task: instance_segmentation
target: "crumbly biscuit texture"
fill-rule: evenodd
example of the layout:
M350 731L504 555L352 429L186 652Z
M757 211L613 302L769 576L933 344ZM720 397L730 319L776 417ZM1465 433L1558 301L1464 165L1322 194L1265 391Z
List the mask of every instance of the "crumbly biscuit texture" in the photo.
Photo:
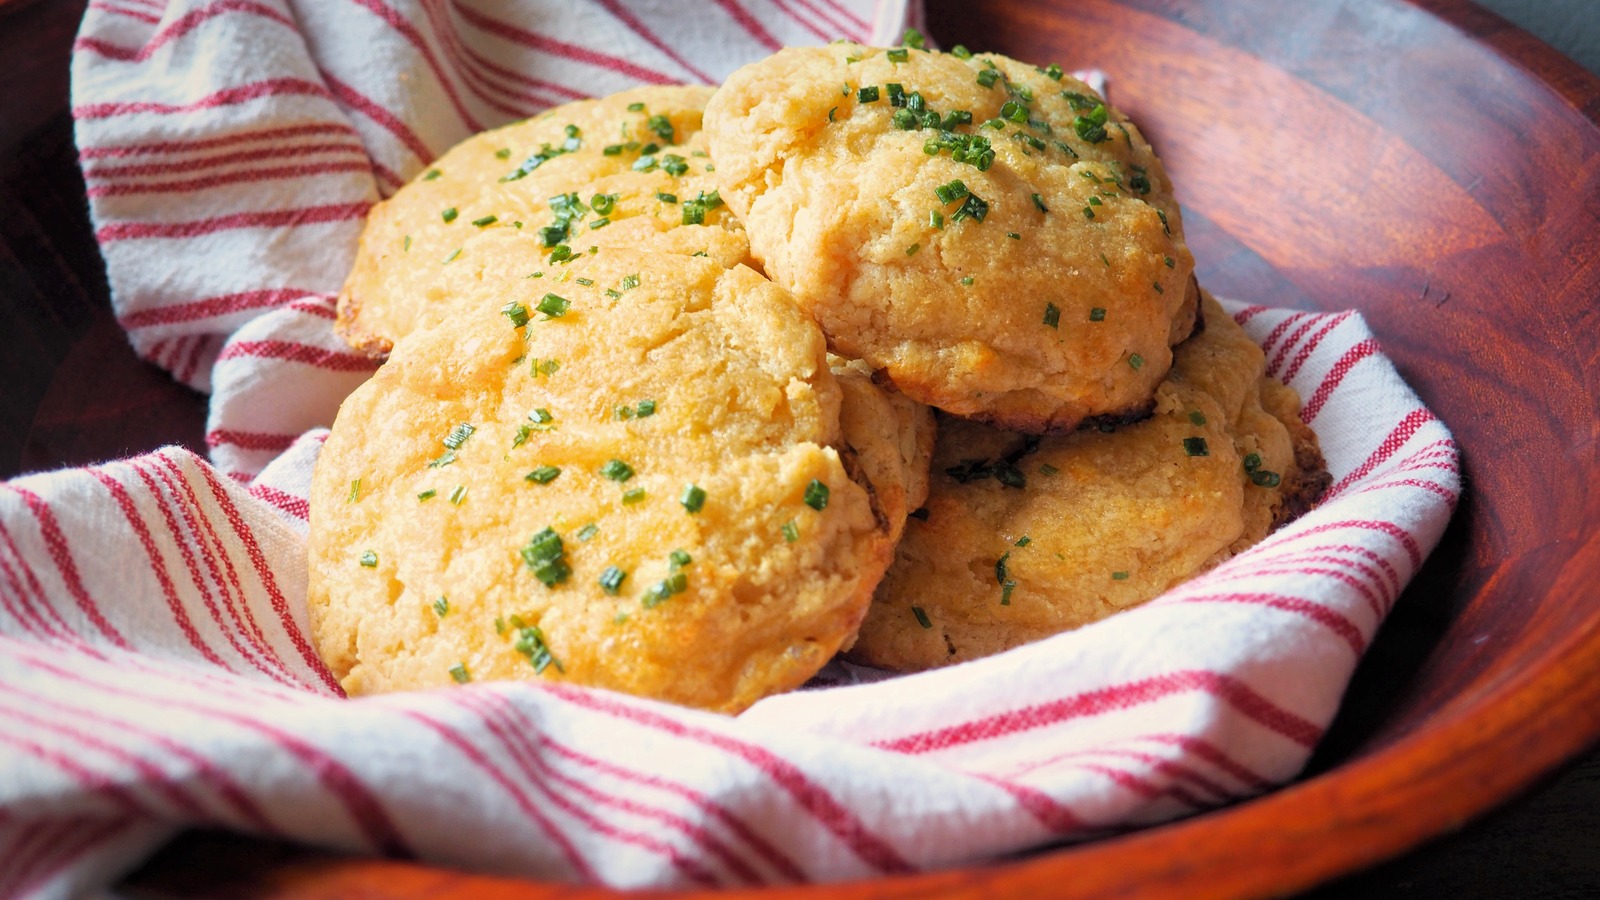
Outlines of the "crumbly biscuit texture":
M875 507L880 511L892 542L898 542L908 515L925 501L936 431L933 410L904 396L895 389L875 383L864 363L830 356L830 364L842 390L841 413L842 444L846 465L854 470L855 479L872 492Z
M398 343L386 365L344 403L318 464L312 497L310 610L316 641L325 660L351 694L443 686L462 680L556 678L728 713L802 683L852 637L893 550L880 515L841 459L840 386L829 370L821 333L781 290L748 269L685 256L602 249L564 265L526 264L528 234L479 235L432 287L456 305Z
M1142 411L1170 365L1170 347L1187 334L1194 302L1189 285L1194 261L1183 239L1180 213L1164 170L1138 129L1080 82L996 55L960 57L912 49L894 53L853 44L786 49L734 73L706 107L705 127L722 195L745 224L754 257L817 318L836 353L865 360L909 396L949 412L1032 433L1068 431L1086 417Z
M593 245L707 256L729 267L747 261L748 247L742 227L716 196L700 121L712 88L696 86L651 86L558 106L538 116L471 137L446 153L390 198L371 209L355 262L339 296L336 329L353 347L374 358L383 358L395 341L415 327L422 310L432 301L423 290L475 233L518 229L541 238L530 249L528 262L561 244L581 253Z
M1033 438L962 420L941 421L927 505L911 521L850 655L857 662L909 672L978 658L1083 625L1146 601L1258 541L1283 519L1285 504L1307 505L1327 482L1313 434L1299 421L1292 392L1263 375L1263 354L1209 296L1203 303L1205 330L1176 348L1176 363L1157 391L1153 417L1106 432L1091 427L1069 435Z

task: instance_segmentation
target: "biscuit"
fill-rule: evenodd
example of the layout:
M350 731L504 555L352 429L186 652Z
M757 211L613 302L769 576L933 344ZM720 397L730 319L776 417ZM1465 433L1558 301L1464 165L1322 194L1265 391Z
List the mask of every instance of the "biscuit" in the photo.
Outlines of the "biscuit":
M415 326L419 312L429 301L423 289L473 233L519 229L540 236L543 247L532 245L528 262L560 243L580 252L593 245L689 254L702 253L728 267L745 261L749 252L741 225L722 207L709 173L700 118L712 88L656 86L562 105L533 118L474 136L453 148L391 197L370 210L355 262L339 296L336 330L351 346L374 358L384 358L395 340Z
M880 514L892 545L900 539L908 514L926 500L936 427L932 410L889 388L874 383L865 364L830 356L830 365L842 391L840 414L842 434L842 457L856 480L870 491L875 507Z
M1156 411L1146 421L1105 431L1090 427L1066 436L1030 437L955 418L941 422L928 501L913 517L849 657L864 664L908 672L974 659L1098 620L1151 598L1257 542L1291 513L1302 511L1328 483L1314 436L1298 419L1293 392L1263 375L1263 353L1207 295L1203 331L1176 348L1174 367L1156 392Z
M707 106L704 126L722 196L746 226L753 256L818 319L834 351L878 368L906 395L951 413L1030 433L1069 431L1088 416L1141 414L1170 364L1170 347L1188 334L1193 298L1188 292L1193 263L1168 177L1140 131L1080 81L987 53L966 59L917 49L889 51L842 43L785 50L733 73Z
M431 286L452 308L397 343L388 362L344 403L318 463L312 493L310 610L315 639L325 661L351 695L448 685L454 680L555 678L727 713L802 683L852 637L893 551L881 513L841 459L840 385L828 368L822 335L782 291L748 268L685 256L604 248L562 264L526 265L537 237L508 230L476 237Z

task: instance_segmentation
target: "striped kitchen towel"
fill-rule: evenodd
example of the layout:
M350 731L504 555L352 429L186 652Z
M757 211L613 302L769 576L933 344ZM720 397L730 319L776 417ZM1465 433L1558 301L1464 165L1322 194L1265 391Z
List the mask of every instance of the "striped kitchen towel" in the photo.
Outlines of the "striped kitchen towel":
M337 402L371 371L331 334L331 298L348 266L363 210L468 132L568 99L646 82L711 80L780 44L898 32L905 11L851 0L725 0L697 5L609 0L547 4L461 0L92 0L74 59L74 104L93 213L123 323L139 352L211 394L211 463L176 448L99 466L19 478L0 491L0 896L63 896L102 889L179 829L198 825L502 873L624 886L728 886L865 878L960 864L1180 816L1264 791L1295 776L1331 719L1351 672L1402 588L1440 537L1459 492L1458 455L1447 431L1403 384L1359 316L1232 306L1277 373L1300 391L1337 483L1326 503L1252 550L1149 604L1088 627L975 663L892 680L839 668L828 686L772 697L734 719L556 683L491 684L346 700L307 639L305 541L310 470Z

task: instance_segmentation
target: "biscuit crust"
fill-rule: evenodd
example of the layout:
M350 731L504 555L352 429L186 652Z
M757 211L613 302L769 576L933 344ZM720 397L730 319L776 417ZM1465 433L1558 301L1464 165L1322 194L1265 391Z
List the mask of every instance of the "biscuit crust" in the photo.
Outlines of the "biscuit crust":
M421 310L434 301L424 289L468 238L479 232L518 229L534 234L563 220L572 222L563 234L530 247L535 252L564 242L579 253L593 246L705 255L728 267L747 261L748 248L741 224L723 208L705 208L699 224L686 224L685 206L715 190L700 121L712 88L699 86L651 86L558 106L532 118L473 136L457 145L369 213L355 262L339 296L336 330L352 347L373 358L384 359L395 341L416 326ZM572 194L577 207L551 200ZM578 216L558 215L558 207Z
M1295 393L1264 374L1264 354L1208 295L1203 300L1204 331L1176 348L1176 363L1156 392L1156 410L1148 420L1103 431L1092 427L1068 435L1034 438L959 419L941 421L927 505L913 517L849 657L860 663L908 672L979 658L1100 619L1148 600L1259 541L1275 527L1313 503L1328 480L1313 433L1298 420Z
M842 460L841 388L828 367L821 333L781 290L749 269L686 256L603 249L562 265L524 265L533 236L507 231L477 236L431 286L451 308L397 343L388 362L344 403L317 466L312 495L310 609L315 639L325 660L350 694L444 686L460 679L561 679L728 713L802 683L853 636L893 549L881 513ZM609 566L625 574L613 592L602 585Z
M819 320L835 352L879 368L904 394L950 413L1032 433L1069 431L1086 417L1135 409L1148 399L1170 365L1170 346L1187 335L1193 298L1188 291L1193 259L1183 239L1181 215L1161 164L1137 128L1083 84L998 55L956 56L912 50L899 62L880 49L837 43L823 47L786 49L734 73L706 107L705 127L722 195L745 224L754 257ZM970 113L970 124L949 118Z

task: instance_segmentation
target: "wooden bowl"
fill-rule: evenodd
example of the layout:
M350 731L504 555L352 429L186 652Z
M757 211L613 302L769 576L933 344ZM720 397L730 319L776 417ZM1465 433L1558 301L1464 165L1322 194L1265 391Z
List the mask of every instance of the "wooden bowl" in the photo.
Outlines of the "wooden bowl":
M1127 836L1034 854L1019 860L887 881L765 892L770 896L894 897L915 895L1198 896L1283 894L1397 854L1474 817L1588 747L1600 734L1600 469L1597 456L1600 266L1600 83L1532 38L1462 0L1089 0L968 4L931 2L933 36L1030 60L1111 71L1116 101L1146 128L1178 186L1202 280L1218 293L1255 302L1320 309L1360 308L1403 374L1458 436L1469 490L1442 545L1411 585L1359 669L1340 716L1301 781L1257 800ZM52 2L5 12L0 45L32 75L7 79L0 163L0 246L11 253L0 324L8 335L0 460L4 473L127 452L175 439L199 446L201 402L130 357L105 306L104 277L85 222L64 112L64 58L79 4ZM138 875L129 889L162 896L599 897L606 891L476 877L398 861L352 860L238 838L189 838Z

